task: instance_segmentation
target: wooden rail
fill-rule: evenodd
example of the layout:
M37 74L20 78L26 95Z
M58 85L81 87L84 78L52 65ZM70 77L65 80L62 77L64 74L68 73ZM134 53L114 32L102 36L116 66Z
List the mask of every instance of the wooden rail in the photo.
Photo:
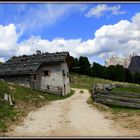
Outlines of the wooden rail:
M107 105L116 105L121 107L125 107L134 108L140 109L140 94L138 93L127 93L107 91L93 91L92 97L95 102L101 103Z

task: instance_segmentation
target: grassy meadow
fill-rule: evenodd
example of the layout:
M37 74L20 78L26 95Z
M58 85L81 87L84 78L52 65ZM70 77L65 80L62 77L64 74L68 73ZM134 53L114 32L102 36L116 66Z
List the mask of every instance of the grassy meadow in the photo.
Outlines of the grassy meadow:
M92 90L92 86L95 84L107 84L107 83L120 85L121 86L126 86L126 88L117 88L113 90L121 92L126 91L131 91L136 92L134 91L140 92L140 85L131 83L121 82L113 81L99 78L87 76L85 75L83 75L72 73L71 76L72 81L71 86L73 88L85 88L89 90L90 91Z

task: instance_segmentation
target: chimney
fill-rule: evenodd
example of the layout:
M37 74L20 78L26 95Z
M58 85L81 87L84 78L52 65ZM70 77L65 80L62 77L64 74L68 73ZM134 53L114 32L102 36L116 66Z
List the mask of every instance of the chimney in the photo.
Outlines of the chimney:
M37 55L41 55L41 51L39 50L37 50L36 53Z

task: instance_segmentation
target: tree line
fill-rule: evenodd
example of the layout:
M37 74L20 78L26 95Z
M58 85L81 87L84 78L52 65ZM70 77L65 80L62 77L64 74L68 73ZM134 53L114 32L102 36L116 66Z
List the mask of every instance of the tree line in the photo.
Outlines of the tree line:
M124 82L135 83L140 84L140 73L132 73L129 71L130 70L125 68L121 65L115 65L117 66L112 65L108 66L110 67L106 67L95 62L91 63L93 64L91 65L87 57L80 56L79 58L75 58L71 56L72 66L70 69L70 72L72 72L80 74L87 75L93 77L97 77L105 79L109 79L110 80Z

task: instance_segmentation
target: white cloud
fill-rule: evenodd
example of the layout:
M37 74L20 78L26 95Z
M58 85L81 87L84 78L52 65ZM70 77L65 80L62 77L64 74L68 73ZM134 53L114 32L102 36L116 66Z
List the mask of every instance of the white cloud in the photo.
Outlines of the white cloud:
M98 29L95 33L95 38L86 40L87 41L83 41L80 39L70 39L66 40L62 38L58 38L51 41L47 40L44 40L38 37L32 37L19 45L19 50L17 50L17 54L24 53L25 50L27 52L25 53L30 53L35 52L36 49L39 49L43 51L53 52L58 51L69 51L72 55L77 56L83 55L91 57L94 56L107 59L106 58L111 56L112 55L116 55L122 57L122 56L126 56L132 53L133 52L137 52L135 53L140 54L140 46L139 48L140 40L140 27L139 25L140 13L134 16L131 21L126 20L122 20L119 22L113 25L105 25Z
M105 15L106 12L111 12L111 15L116 15L125 14L125 11L121 11L120 8L121 8L120 5L114 6L109 6L105 4L98 4L97 6L90 9L85 15L86 17L90 17L94 16L98 18L104 15Z
M5 62L5 58L4 57L0 57L0 62Z
M86 40L87 41L83 41L80 39L72 39L56 38L52 40L43 39L39 37L35 36L30 37L30 38L19 43L17 43L18 36L15 30L15 25L11 24L7 26L0 26L0 58L4 58L7 56L29 54L36 53L36 50L40 50L44 52L68 51L70 52L70 54L76 57L79 57L80 55L87 56L90 58L96 57L100 59L101 58L105 59L112 56L113 55L121 57L126 56L133 53L134 52L140 55L140 24L139 26L140 13L137 13L130 21L126 20L122 20L115 24L111 25L105 25L98 29L95 33L95 38Z
M17 50L16 55L30 54L35 53L36 53L36 50L40 50L44 52L54 52L59 51L57 52L62 51L68 51L72 54L70 55L78 56L78 51L76 51L77 47L80 45L81 41L80 39L72 39L66 40L62 38L57 38L51 41L44 39L39 38L41 37L36 37L34 36L29 39L19 44L19 48Z
M17 21L16 25L20 28L21 32L26 31L30 31L34 29L45 27L54 25L55 23L59 21L64 20L71 14L78 11L81 12L86 8L86 5L80 4L41 4L35 5L31 7L29 7L29 5L24 4L26 5L21 4L23 5L18 5L19 8L18 12L20 16L19 21ZM21 14L23 14L22 18L21 19ZM17 16L16 14L15 16Z
M18 37L17 33L16 32L16 28L14 24L10 24L6 26L4 26L0 25L0 58L1 56L3 61L4 60L3 57L6 57L11 55L14 54L16 48L16 44Z

